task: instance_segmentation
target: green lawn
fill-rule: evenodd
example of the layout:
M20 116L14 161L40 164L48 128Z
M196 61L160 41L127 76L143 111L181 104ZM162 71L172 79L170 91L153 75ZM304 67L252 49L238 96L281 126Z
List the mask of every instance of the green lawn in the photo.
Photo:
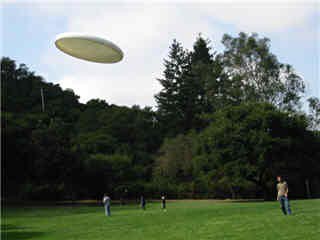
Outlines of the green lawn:
M147 204L147 210L143 211L135 206L127 206L123 207L117 206L112 207L112 217L104 217L104 209L100 207L79 206L75 207L19 207L2 209L1 235L2 239L15 240L36 239L47 240L51 239L60 240L74 239L81 240L117 239L126 240L157 239L161 240L168 239L188 239L192 240L203 239L215 239L219 240L226 239L251 239L255 240L266 239L274 240L287 239L318 240L320 235L320 200L303 200L299 201L291 201L293 216L283 216L277 202L235 203L224 203L212 201L183 201L167 203L167 212L161 211L159 203Z

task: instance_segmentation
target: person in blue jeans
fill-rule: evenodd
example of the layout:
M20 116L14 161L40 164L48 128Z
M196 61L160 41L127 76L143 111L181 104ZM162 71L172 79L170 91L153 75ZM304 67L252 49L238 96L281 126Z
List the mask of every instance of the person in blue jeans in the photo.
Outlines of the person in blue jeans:
M280 208L281 206L282 212L286 215L291 215L291 210L288 198L288 186L287 182L283 180L281 176L277 176L277 182L278 180L277 189L277 199L280 203Z
M105 207L105 212L106 216L111 216L110 207L110 200L111 200L109 196L106 194L104 194L103 201L103 203Z

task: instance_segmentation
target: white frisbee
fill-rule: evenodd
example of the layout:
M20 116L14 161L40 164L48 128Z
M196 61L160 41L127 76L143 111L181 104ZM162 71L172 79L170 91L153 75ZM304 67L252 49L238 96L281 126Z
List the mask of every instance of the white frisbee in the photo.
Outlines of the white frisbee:
M56 36L55 43L56 47L63 52L74 57L82 59L89 61L101 63L115 63L121 61L123 57L123 53L119 47L110 41L102 38L90 35L79 33L63 33Z

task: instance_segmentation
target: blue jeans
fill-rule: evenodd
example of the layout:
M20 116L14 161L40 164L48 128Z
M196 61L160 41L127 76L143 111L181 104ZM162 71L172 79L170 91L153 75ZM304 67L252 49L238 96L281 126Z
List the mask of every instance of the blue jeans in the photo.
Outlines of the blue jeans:
M280 196L279 199L280 204L282 211L285 215L290 215L291 213L290 205L289 202L288 198L284 196Z
M110 210L110 206L111 205L107 204L105 206L105 212L106 216L110 216L111 214Z

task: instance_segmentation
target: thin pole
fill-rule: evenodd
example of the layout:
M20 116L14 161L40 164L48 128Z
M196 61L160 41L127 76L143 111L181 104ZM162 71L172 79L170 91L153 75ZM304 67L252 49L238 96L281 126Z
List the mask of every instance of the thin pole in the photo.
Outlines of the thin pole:
M310 186L309 179L306 179L305 181L306 189L307 197L310 198L311 198Z
M41 87L40 91L41 93L42 107L42 112L46 111L45 110L44 97L43 90Z

